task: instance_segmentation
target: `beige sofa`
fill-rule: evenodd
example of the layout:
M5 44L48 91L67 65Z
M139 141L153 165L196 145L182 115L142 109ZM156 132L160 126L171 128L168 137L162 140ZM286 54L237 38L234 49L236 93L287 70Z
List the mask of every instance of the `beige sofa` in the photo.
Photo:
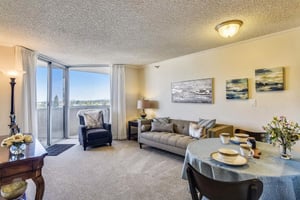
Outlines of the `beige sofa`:
M198 139L189 136L189 125L191 122L198 123L194 121L180 120L174 119L170 119L170 123L173 123L173 127L174 133L164 132L151 132L151 120L138 120L138 141L141 149L143 144L147 145L164 150L180 155L185 156L185 152L188 144ZM219 137L219 134L224 132L229 133L233 135L233 125L217 124L212 128L205 130L206 132L207 138ZM144 130L146 126L148 130Z

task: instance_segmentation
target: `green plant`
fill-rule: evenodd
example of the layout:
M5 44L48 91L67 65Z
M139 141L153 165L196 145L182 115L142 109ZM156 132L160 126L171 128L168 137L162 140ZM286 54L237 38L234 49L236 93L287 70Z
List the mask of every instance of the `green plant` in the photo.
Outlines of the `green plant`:
M276 117L273 117L272 121L265 126L263 126L263 128L269 135L270 140L272 144L280 143L279 144L283 146L283 151L287 151L285 150L287 149L291 151L291 147L295 144L295 141L299 139L300 127L298 123L292 121L288 121L285 116L279 116L281 117L274 116Z

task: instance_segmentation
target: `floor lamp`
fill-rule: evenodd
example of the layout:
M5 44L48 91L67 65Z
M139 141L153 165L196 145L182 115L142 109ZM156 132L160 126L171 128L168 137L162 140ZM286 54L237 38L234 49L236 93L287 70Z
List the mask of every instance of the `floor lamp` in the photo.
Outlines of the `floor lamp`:
M14 87L16 83L15 80L17 78L10 78L11 82L10 81L11 89L11 103L10 118L10 122L9 126L10 130L10 135L13 135L20 132L20 130L17 124L16 123L16 119L14 107Z

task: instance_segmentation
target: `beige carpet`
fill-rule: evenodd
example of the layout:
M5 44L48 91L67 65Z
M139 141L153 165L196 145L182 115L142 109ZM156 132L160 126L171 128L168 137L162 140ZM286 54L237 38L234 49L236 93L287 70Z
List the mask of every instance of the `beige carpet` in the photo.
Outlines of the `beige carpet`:
M95 148L84 151L75 138L62 142L65 143L76 143L78 144L59 155L51 157L46 156L43 170L43 174L45 181L45 189L44 200L114 200L118 199L127 200L190 200L191 197L188 191L188 185L187 181L181 179L181 173L183 157L145 146L145 149L139 149L139 144L135 141L113 141L113 147L106 146ZM27 200L34 199L35 186L31 180L28 180L29 185L27 191Z

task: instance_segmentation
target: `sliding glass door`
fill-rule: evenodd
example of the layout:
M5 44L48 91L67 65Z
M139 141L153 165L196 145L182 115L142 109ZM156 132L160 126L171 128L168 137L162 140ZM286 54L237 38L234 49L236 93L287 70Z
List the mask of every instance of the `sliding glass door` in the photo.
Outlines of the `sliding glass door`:
M36 81L37 87L37 103L38 125L38 138L41 143L45 146L49 146L64 138L65 134L65 128L64 124L65 116L64 97L65 99L64 91L65 81L64 79L65 75L65 71L63 67L53 63L41 60L38 60L37 67Z
M52 65L51 68L51 102L50 107L51 111L49 116L51 124L50 139L48 145L50 145L64 138L64 115L65 117L64 110L64 69L56 65Z

